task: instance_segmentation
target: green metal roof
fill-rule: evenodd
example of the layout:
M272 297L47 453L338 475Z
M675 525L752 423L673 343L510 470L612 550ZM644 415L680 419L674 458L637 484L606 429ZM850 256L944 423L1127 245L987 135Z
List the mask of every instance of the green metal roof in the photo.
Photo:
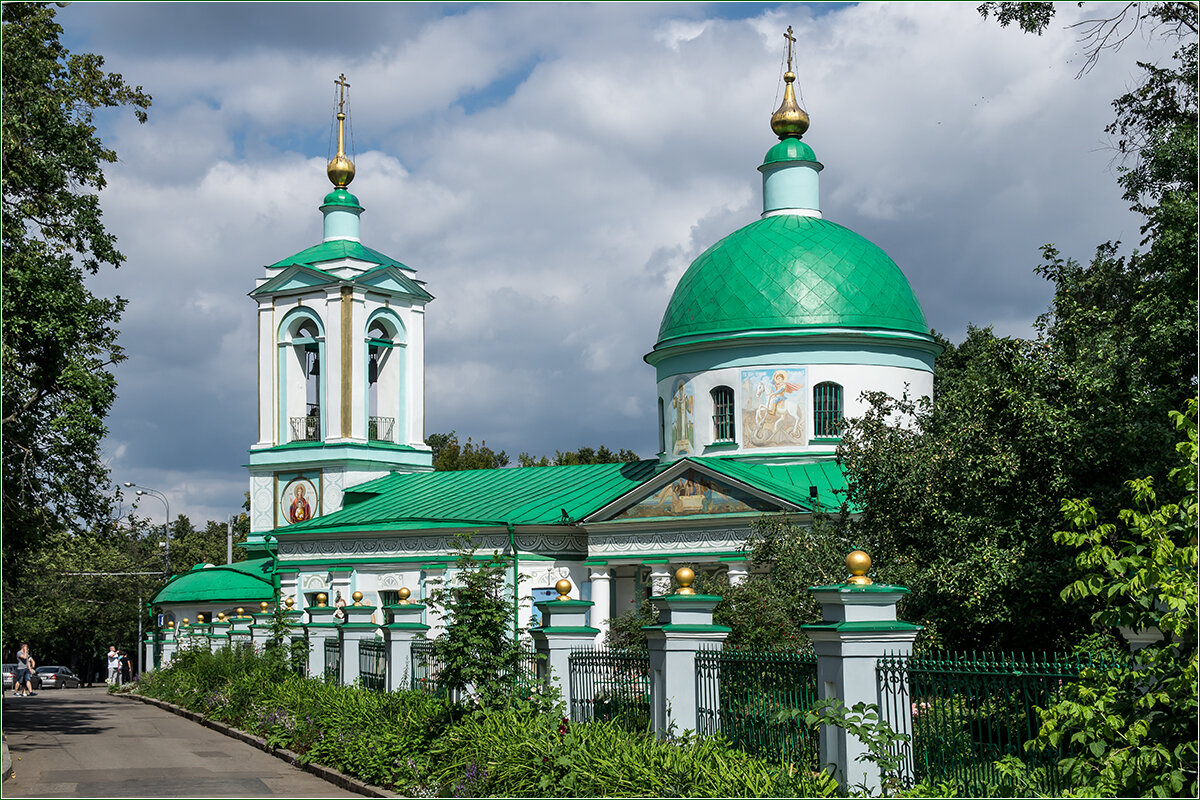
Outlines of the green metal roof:
M564 510L571 523L584 518L645 483L665 468L654 459L625 464L607 464L415 473L397 473L346 489L346 505L337 512L278 529L278 534L386 530L410 530L481 526L562 524ZM834 491L846 488L841 469L832 461L802 464L751 464L732 458L694 457L688 460L805 508L810 505L810 486L818 486L818 501L830 511L840 506L841 499Z
M334 513L279 529L281 535L300 532L381 529L391 530L483 525L521 525L560 524L564 510L571 521L578 520L652 476L659 464L655 459L629 463L581 465L395 474L346 491L354 495L366 490L378 494L353 503Z
M280 268L295 264L312 266L324 262L349 258L385 266L393 266L408 270L413 269L386 255L365 246L359 242L340 239L322 242L272 264L267 268Z
M735 458L706 457L695 457L690 460L703 464L731 478L736 479L807 508L811 505L810 487L817 486L817 500L825 511L833 511L840 508L846 484L844 473L835 461L829 460L812 463L790 464L751 463Z
M785 161L817 161L814 151L809 145L795 138L786 138L775 145L769 150L764 159L763 165Z
M679 337L725 333L829 327L894 330L929 335L923 311L902 271L878 246L843 226L820 218L783 214L757 220L720 240L694 261L678 283L661 321L657 348Z
M254 601L269 600L274 597L272 577L272 558L263 558L226 565L213 565L197 568L175 577L152 598L151 603L226 601Z

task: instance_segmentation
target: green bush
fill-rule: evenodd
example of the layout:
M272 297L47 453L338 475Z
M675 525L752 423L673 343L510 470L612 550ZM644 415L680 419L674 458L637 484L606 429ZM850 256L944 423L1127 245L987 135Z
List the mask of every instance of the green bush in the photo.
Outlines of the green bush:
M837 788L829 778L746 755L719 738L660 741L648 732L632 732L615 722L575 724L521 700L485 713L421 692L380 693L298 677L247 648L214 652L198 651L181 654L172 664L148 676L136 689L139 694L169 701L264 737L270 746L296 751L300 763L317 762L367 782L411 796L737 796L830 796Z

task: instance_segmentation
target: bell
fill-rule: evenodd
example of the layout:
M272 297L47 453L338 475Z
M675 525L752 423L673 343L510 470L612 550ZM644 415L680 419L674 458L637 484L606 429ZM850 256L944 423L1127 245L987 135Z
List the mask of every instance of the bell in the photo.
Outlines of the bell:
M368 379L369 383L376 383L378 380L378 355L377 351L372 351L370 354L368 366Z
M315 355L313 357L312 364L309 371L309 376L319 376L320 372L319 357Z

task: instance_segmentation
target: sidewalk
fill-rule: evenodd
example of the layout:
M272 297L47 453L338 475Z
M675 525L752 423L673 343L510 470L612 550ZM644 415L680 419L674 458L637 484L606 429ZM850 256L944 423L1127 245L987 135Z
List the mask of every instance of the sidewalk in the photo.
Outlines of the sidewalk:
M3 797L231 797L250 798L363 797L304 771L249 744L152 705L127 698L108 695L104 687L90 689L45 691L32 698L3 697L5 749L12 762L12 775L3 782Z

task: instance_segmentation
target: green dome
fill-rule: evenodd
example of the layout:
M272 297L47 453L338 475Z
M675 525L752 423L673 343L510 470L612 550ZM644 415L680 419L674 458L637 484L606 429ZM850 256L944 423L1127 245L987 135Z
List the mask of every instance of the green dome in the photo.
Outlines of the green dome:
M343 188L336 188L324 197L321 207L332 206L342 206L359 210L363 210L357 198L352 194Z
M665 312L658 335L659 346L679 337L773 330L838 327L900 331L929 335L923 312L903 272L878 246L843 226L819 218L786 214L767 217L745 226L715 244L693 262L678 283Z
M786 138L775 145L768 151L764 159L763 165L787 161L806 161L817 162L816 155L809 145L795 138Z

